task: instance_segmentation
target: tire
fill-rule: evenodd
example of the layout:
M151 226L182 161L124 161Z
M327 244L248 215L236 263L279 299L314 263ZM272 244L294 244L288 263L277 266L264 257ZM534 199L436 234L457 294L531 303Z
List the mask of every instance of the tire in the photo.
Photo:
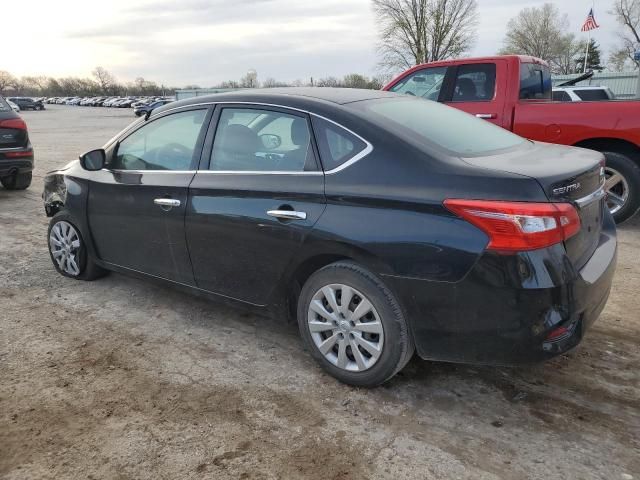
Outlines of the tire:
M5 189L10 190L22 190L26 189L31 185L32 179L32 172L28 172L26 173L17 173L13 175L6 177L1 178L0 182Z
M394 296L377 276L355 263L342 261L328 265L314 273L305 283L299 296L297 312L298 324L303 341L313 357L325 371L343 383L361 387L374 387L390 379L406 365L414 353L414 344L401 308ZM338 316L335 309L331 309L326 295L326 291L332 291L339 311ZM359 316L352 316L359 304L366 305L367 300L372 308L363 307ZM342 293L350 296L350 303L342 307ZM377 358L369 352L374 352L370 345L377 346ZM319 347L332 345L324 354ZM353 352L353 346L358 350L358 360ZM318 313L318 305L323 305L322 314ZM369 345L365 351L362 345Z
M89 256L83 238L72 217L65 211L60 211L51 218L47 234L47 242L51 260L57 272L64 276L79 280L92 281L105 275L107 271L98 266ZM71 242L79 241L77 245L69 245L68 255L72 257L73 263L69 264L63 259L61 264L58 260L61 256L53 251L60 251L56 247L56 241L65 240L59 236L60 230L55 229L58 225L62 230L62 234L71 233L76 236L69 235ZM73 232L68 231L68 227L72 228ZM75 270L68 267L75 265Z
M608 205L616 223L621 223L628 219L636 213L640 207L640 166L626 155L615 152L602 152L606 159L605 171L607 176ZM609 186L609 182L612 173L621 175L622 179L616 184ZM621 205L614 203L614 198L619 204L619 199L625 197L621 194L626 189L626 201ZM618 195L618 199L612 195Z

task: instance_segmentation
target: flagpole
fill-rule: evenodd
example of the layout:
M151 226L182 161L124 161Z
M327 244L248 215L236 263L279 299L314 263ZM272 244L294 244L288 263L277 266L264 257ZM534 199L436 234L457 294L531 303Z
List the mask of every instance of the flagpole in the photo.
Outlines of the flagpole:
M586 49L585 54L583 69L583 74L586 73L587 67L588 56L590 43L590 31L592 30L588 30L588 37Z

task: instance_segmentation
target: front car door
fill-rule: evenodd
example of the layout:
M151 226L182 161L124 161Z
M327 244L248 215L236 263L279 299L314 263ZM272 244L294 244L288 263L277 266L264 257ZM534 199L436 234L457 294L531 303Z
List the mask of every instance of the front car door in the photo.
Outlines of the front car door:
M210 111L207 107L191 107L174 112L168 112L146 122L120 140L108 154L110 158L107 168L95 173L89 186L88 207L88 221L99 258L108 263L162 278L190 285L194 283L184 232L184 219L189 187L199 162Z
M186 232L196 283L199 288L256 305L265 305L285 270L325 208L324 179L312 137L310 120L305 113L273 107L238 105L219 105L206 143L211 146L211 154L202 165L189 188L189 202L186 217Z

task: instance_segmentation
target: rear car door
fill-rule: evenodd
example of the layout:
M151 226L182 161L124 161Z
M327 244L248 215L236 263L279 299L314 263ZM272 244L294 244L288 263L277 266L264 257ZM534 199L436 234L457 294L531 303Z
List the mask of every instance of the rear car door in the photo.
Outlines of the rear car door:
M210 112L207 107L189 107L174 112L170 111L148 121L119 141L109 154L110 160L107 168L95 173L89 186L88 207L88 220L99 258L105 262L173 281L190 285L194 284L193 276L185 239L184 224L188 187L194 176L199 161Z
M289 264L325 208L324 179L311 133L311 124L306 114L284 108L229 104L218 106L207 140L211 153L203 162L189 189L189 201L186 216L186 231L196 284L199 288L256 305L265 305Z

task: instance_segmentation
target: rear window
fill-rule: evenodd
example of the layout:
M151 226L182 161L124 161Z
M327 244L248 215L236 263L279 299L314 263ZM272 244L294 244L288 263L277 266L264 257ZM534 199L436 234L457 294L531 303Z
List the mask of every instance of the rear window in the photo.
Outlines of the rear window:
M414 98L390 98L351 103L351 106L367 113L379 125L401 135L429 146L443 149L452 154L462 156L474 156L515 147L524 143L525 139L497 126L456 109L435 102Z
M6 102L3 97L0 96L0 112L6 111L10 111L11 109L9 105Z
M520 66L520 99L552 99L552 84L550 72L548 67L539 64L529 63L522 63Z
M367 146L364 141L342 128L321 118L313 117L312 122L314 128L322 162L325 171L330 171L340 166L353 158L360 153L364 151Z
M575 89L574 92L581 100L586 101L594 101L609 100L609 97L604 89Z

